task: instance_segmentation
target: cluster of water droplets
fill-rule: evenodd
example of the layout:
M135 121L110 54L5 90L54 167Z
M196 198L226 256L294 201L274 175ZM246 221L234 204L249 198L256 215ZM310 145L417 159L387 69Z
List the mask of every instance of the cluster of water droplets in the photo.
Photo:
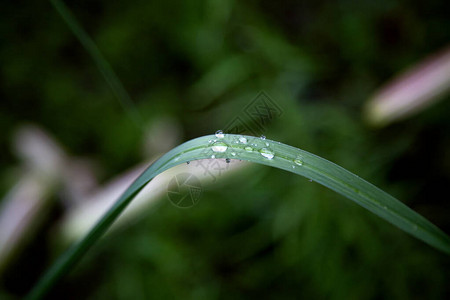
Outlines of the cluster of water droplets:
M274 158L275 157L275 153L271 149L268 142L266 142L264 143L266 147L260 149L259 151L261 155L265 158L270 160ZM263 141L267 140L265 139L267 138L263 135L259 138Z
M270 143L266 141L266 138L263 134L259 139L257 138L250 140L243 136L240 136L233 140L232 142L228 141L230 143L241 144L245 147L242 149L248 152L258 151L265 159L270 160L274 159L276 156L275 152L270 148ZM218 130L215 134L216 139L210 140L211 146L212 151L216 153L225 153L229 148L232 149L227 143L223 141L225 137L223 130ZM302 155L298 155L292 159L292 168L294 169L299 166L303 166L304 160ZM230 152L232 157L236 157L237 153L234 151ZM216 158L216 154L212 154L211 158ZM229 163L230 162L230 158L226 158L226 162Z
M225 142L221 141L219 141L225 137L225 135L222 130L218 130L215 134L216 138L220 140L211 140L208 142L212 143L211 148L213 152L219 153L223 153L227 151L228 147L228 146ZM211 157L213 160L215 157L214 153Z
M242 136L238 138L239 142L246 145L243 149L248 152L253 152L254 150L253 146L254 148L258 147L258 144L256 140L253 141L248 144L248 141L246 137ZM268 142L265 142L265 147L261 148L259 152L263 157L269 160L271 160L275 157L275 153L270 149L269 144ZM265 136L261 136L260 138L263 142L266 138Z

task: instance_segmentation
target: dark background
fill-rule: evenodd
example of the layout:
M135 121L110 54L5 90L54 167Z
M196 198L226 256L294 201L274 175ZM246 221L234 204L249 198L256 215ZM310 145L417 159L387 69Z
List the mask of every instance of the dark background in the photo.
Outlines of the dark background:
M410 118L382 128L369 127L362 116L364 104L376 90L400 72L448 45L450 38L449 1L211 1L66 1L67 6L93 40L124 85L136 107L122 106L105 81L92 58L49 1L4 1L0 10L0 148L0 193L5 196L16 180L13 170L21 163L11 146L15 131L24 124L35 124L50 134L70 155L89 158L97 167L97 179L102 183L140 162L159 153L142 151L148 130L162 119L164 125L177 127L178 143L221 129L263 90L282 108L283 114L271 123L264 133L268 138L301 148L333 161L384 189L449 233L450 229L448 186L450 182L450 102L448 98ZM166 298L201 299L242 298L299 299L444 299L450 297L449 258L324 187L289 173L261 166L252 166L205 187L199 204L188 210L176 209L164 197L159 208L143 213L144 217L102 240L70 275L52 292L51 297L70 299L133 299ZM56 192L50 208L36 233L0 276L0 295L13 299L24 295L61 250L53 233L66 208L61 202L61 194Z

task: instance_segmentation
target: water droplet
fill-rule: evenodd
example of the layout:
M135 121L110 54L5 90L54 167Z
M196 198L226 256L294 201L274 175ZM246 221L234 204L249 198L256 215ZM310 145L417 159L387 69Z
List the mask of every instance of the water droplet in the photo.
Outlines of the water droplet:
M309 182L313 182L312 178L311 180L310 178Z
M215 155L211 155L211 159L215 159Z
M266 142L265 145L268 146L269 146L269 143Z
M248 146L244 148L247 152L251 152L254 150L249 146Z
M247 142L247 139L246 138L241 136L240 138L239 136L239 141L244 144L248 143Z
M230 161L230 158L226 158L226 163L230 163L231 159Z
M228 146L228 145L222 142L217 142L212 145L212 150L215 152L225 152L227 150Z
M224 138L224 134L222 130L217 130L219 131L216 131L215 135L216 137L222 139L220 138Z
M187 161L186 164L190 164L190 161Z
M236 156L236 153L235 152L231 152L232 157L233 156Z
M292 165L292 168L295 169L295 165Z
M298 155L294 161L294 163L301 166L302 164L303 166L303 157L299 155L299 157Z
M260 151L261 155L270 160L271 159L273 159L274 155L273 151L269 150L271 149L266 148L262 148Z
M267 138L263 135L261 135L260 138L261 140L265 140Z

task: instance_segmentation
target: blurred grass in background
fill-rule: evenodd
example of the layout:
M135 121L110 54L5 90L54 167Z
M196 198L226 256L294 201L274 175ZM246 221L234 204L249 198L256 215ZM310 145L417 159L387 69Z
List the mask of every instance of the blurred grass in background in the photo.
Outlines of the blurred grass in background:
M67 2L68 7L93 39L128 91L144 121L144 127L138 127L117 101L88 54L49 2L5 3L1 11L0 84L0 123L3 133L0 137L0 188L3 196L15 182L18 160L11 146L12 135L23 123L34 123L46 130L72 155L88 158L95 162L98 180L103 182L165 149L145 147L147 132L162 120L164 125L175 129L171 136L161 136L152 143L162 144L165 139L179 142L224 128L263 90L282 108L283 114L272 123L264 134L271 138L309 151L335 162L386 190L449 233L450 224L447 186L450 180L450 101L444 101L409 119L382 129L373 129L364 123L361 114L364 103L376 89L401 71L447 45L450 39L449 4L445 1L379 1L373 2L327 1L209 1L89 1ZM254 166L205 187L199 204L188 210L176 209L164 198L161 206L101 242L82 263L51 295L56 298L124 299L175 298L201 299L262 297L266 298L401 299L443 299L450 296L450 259L323 187L279 170ZM25 294L43 270L64 247L55 237L57 222L69 206L61 203L62 193L56 193L36 236L30 240L0 278L0 296L20 297Z

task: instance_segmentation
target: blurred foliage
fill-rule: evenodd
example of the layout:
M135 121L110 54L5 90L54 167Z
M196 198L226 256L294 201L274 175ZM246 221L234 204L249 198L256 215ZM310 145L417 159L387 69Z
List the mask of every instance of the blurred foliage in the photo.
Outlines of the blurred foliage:
M449 233L450 223L447 185L450 181L450 101L444 101L413 119L379 130L370 129L360 119L362 104L376 88L398 72L445 45L450 39L449 1L443 1L247 1L70 1L67 5L95 42L128 90L147 126L166 115L181 123L183 141L225 127L263 89L283 110L283 115L271 124L266 136L317 154L339 164L391 193ZM443 299L450 296L450 259L323 187L278 170L255 166L231 178L223 177L215 184L206 187L200 203L190 210L175 209L168 201L121 231L101 241L74 272L53 292L52 297L70 299L132 299L165 298L207 299L222 298L251 298L412 299ZM102 168L101 180L106 180L144 159L141 149L146 128L137 128L115 98L89 56L50 4L44 1L26 1L20 5L14 2L3 3L0 13L0 66L0 125L4 133L0 136L1 191L4 196L11 181L11 171L18 162L10 148L11 137L15 129L24 122L37 123L51 133L70 153L96 159ZM52 227L64 209L56 201L51 217L2 279L0 295L22 296L59 251L52 241Z

